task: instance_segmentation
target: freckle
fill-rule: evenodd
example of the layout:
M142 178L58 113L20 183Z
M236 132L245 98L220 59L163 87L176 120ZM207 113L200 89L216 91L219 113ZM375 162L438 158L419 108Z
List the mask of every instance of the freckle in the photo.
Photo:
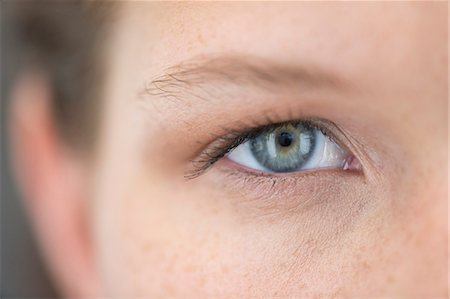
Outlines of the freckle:
M331 295L330 297L333 298L343 298L343 292L344 288L342 287L337 287Z
M165 272L167 273L174 272L175 267L177 259L178 259L176 255L172 256L174 257L168 258L168 260L166 264L166 270Z
M198 41L200 44L204 44L204 42L205 42L203 37L201 33L199 33L197 37Z
M193 265L189 264L187 266L186 264L183 268L183 270L189 273L191 273L195 272L195 267Z
M198 280L199 287L203 287L206 283L206 280L204 276L203 275L199 277Z
M217 260L218 255L216 251L212 251L209 255L209 260L213 262Z
M392 285L393 283L394 285L395 280L393 276L392 275L388 275L387 280L388 283Z
M171 294L175 294L174 289L172 285L166 282L162 285L162 288L166 293Z
M228 273L229 270L227 266L223 265L222 264L221 270L222 274Z
M152 247L151 244L144 244L143 247L143 251L146 252L150 251Z

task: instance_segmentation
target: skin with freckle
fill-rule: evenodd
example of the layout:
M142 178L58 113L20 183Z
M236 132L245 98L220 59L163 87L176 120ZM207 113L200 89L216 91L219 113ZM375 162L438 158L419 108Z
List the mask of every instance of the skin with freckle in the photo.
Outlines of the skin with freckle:
M97 143L91 157L85 158L63 147L64 141L54 136L48 114L42 114L45 100L28 106L21 99L32 93L25 88L15 93L19 111L28 108L31 118L18 118L19 128L30 126L36 130L15 131L18 163L29 153L20 138L25 132L40 142L35 154L50 161L43 166L28 162L41 171L29 171L31 178L22 180L28 198L40 198L44 208L29 207L50 268L64 293L74 297L155 298L253 298L257 297L304 298L447 298L447 108L448 88L447 65L447 4L443 2L293 2L175 3L125 2L119 4L109 46ZM279 122L312 117L328 120L340 128L331 130L336 141L352 153L343 169L309 170L302 173L268 175L254 172L224 158L195 179L184 179L198 155L228 129L243 130L271 119ZM49 215L66 215L61 211L70 211L60 227L70 227L68 237L79 249L62 252L58 232L51 234L50 226L59 227ZM30 188L33 173L40 173L52 183ZM47 198L58 198L58 203L71 196L78 198L71 207L56 206ZM66 264L70 258L79 260L81 272L71 273ZM45 82L30 89L44 99L49 96L42 89ZM89 279L79 280L80 273Z

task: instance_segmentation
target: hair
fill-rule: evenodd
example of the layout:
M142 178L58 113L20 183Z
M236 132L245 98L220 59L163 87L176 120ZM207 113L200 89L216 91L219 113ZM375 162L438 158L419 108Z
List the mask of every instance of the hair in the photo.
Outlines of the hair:
M108 2L88 1L10 1L5 3L3 11L2 25L5 29L3 37L3 43L6 47L4 59L9 65L12 77L20 77L21 73L31 70L37 69L45 74L51 83L52 101L51 105L55 124L60 135L70 144L80 146L93 143L98 125L100 101L105 71L105 65L104 61L107 42L107 25L111 17L112 4Z

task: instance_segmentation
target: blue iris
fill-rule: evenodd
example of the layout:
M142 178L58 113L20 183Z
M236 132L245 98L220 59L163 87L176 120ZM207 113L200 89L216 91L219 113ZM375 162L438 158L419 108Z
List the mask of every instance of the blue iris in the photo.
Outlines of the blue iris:
M291 172L300 170L305 162L306 163L314 151L315 145L316 133L317 129L311 127L300 123L296 124L285 124L275 128L263 132L250 140L250 149L253 155L258 162L267 169L274 172Z

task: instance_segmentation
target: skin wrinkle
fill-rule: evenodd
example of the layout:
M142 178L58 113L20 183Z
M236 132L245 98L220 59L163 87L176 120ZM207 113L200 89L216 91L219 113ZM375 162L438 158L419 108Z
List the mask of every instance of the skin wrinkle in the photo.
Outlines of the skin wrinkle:
M230 170L227 166L217 166L218 170L213 170L211 176L218 175L217 172L224 172L228 177L227 184L222 187L231 190L231 194L236 193L236 197L241 198L235 203L239 206L248 206L256 209L254 213L260 217L269 219L274 216L280 216L274 218L283 219L290 215L296 218L301 211L311 209L315 206L322 204L328 200L321 197L322 194L337 195L336 191L352 188L353 184L365 182L363 176L354 172L343 173L339 170L327 170L304 172L283 177L276 178L269 176L264 177L256 175L243 173L239 170ZM335 186L339 186L334 190L330 190ZM244 188L247 186L254 186L251 188ZM365 186L368 188L375 188L372 186ZM364 197L361 197L361 201L364 202ZM217 183L224 184L222 181ZM301 199L304 197L306 201Z
M296 246L301 247L297 250L302 252L302 254L298 255L298 259L304 262L308 262L309 263L315 259L310 258L306 257L308 256L307 252L310 252L311 254L317 249L313 249L314 243L308 242L305 243L300 240L302 239L295 238L296 242L291 244L291 246L298 247ZM322 234L315 233L316 230L314 229L315 225L310 226L312 227L307 227L301 228L297 226L295 226L298 231L301 231L310 232L313 234L315 234L318 240L324 239L325 238L319 236ZM287 249L286 248L286 246L281 244L279 245L274 244L272 249L272 247L269 249L274 251ZM243 225L252 225L254 222L251 221ZM309 219L309 217L305 217L300 215L297 215L297 217ZM299 264L296 265L299 267L303 267L300 262ZM293 258L288 258L289 264L292 259ZM289 228L284 234L287 233L288 235ZM303 243L308 245L304 245L307 247L302 246ZM275 258L275 261L279 260L279 258ZM259 222L260 224L266 226L261 222ZM305 249L310 248L312 249L307 250ZM315 221L311 219L312 223L313 222ZM279 218L282 218L281 214ZM274 226L274 223L270 224ZM274 256L277 256L276 252ZM211 196L214 197L213 193ZM286 224L290 223L288 222L288 220ZM306 270L308 268L305 268L305 272ZM255 217L257 217L256 214Z
M293 259L291 259L284 270L291 278L297 269L301 268L305 271L314 266L310 263L320 260L320 256L333 249L336 242L344 237L343 233L351 234L351 227L358 223L358 218L365 219L361 213L367 203L363 204L362 202L359 204L344 204L345 207L350 207L351 209L347 211L347 215L335 216L342 221L337 220L335 224L335 230L326 233L314 228L320 221L312 219L311 225L303 226L293 226L285 213L292 213L292 217L310 219L309 216L305 215L306 211L301 208L294 206L292 211L281 209L270 213L266 212L256 211L254 216L248 215L248 210L242 211L243 215L250 217L249 223L256 222L263 226L269 219L274 219L268 222L273 225L277 222L283 221L288 227L284 234L292 234L299 235L294 231L303 232L308 232L312 237L309 238L297 236L292 255ZM314 206L304 207L306 209L320 208L323 212L323 203L333 211L333 205L328 201L324 202L320 200L321 194L334 194L337 198L341 198L337 193L330 190L325 189L318 193L316 189L321 187L314 187L304 196L314 202ZM242 197L237 197L236 199L239 205L244 201L248 200L249 195L240 193ZM354 194L355 198L369 198L370 192L366 192L364 196ZM277 200L289 197L277 194L270 194ZM258 189L255 192L260 195L267 193ZM241 186L235 185L236 190L244 190ZM331 227L325 223L322 225L318 227ZM280 247L286 249L289 244L285 244ZM290 280L286 280L283 284L287 285ZM327 184L322 185L318 183L319 186L331 186ZM298 197L295 201L302 202ZM309 213L317 214L314 210ZM308 184L305 182L299 184L303 185ZM256 201L261 201L261 198L257 198ZM347 219L343 224L342 219ZM340 294L337 289L335 294ZM243 181L244 185L249 184ZM316 181L312 181L314 186ZM332 203L334 199L329 199ZM331 216L335 212L330 212ZM223 188L229 189L228 186ZM241 213L241 211L236 212Z
M335 190L330 190L330 186L335 186L329 183L320 176L328 175L323 173L317 176L318 180L313 178L306 178L290 183L286 183L287 193L283 191L286 187L280 187L273 192L259 188L258 182L248 182L239 178L223 188L230 190L230 196L236 203L236 213L242 214L244 223L251 223L256 222L262 224L292 224L292 219L309 219L311 216L306 215L319 215L316 210L320 209L322 214L329 215L334 215L338 209L343 209L338 215L330 218L335 220L334 231L325 233L336 240L344 233L351 231L354 224L360 219L364 219L364 209L368 214L376 203L368 201L370 193L367 189L366 193L356 192L351 198L347 198L345 202L337 202L335 199L341 198L340 193L349 191L353 184L349 182L341 185ZM256 188L251 189L256 198L242 187L255 184ZM299 231L310 231L310 229L302 228L298 228ZM306 187L305 192L300 191ZM234 189L237 193L234 196ZM311 219L311 223L316 222ZM298 184L299 188L294 186ZM322 227L328 227L327 224ZM285 183L278 183L282 185Z

